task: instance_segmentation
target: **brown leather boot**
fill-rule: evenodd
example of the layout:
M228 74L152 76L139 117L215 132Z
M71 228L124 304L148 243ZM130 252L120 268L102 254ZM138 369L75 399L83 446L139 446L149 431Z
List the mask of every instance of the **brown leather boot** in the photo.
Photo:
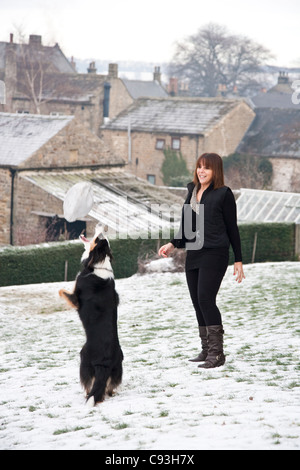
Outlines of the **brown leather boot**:
M223 350L223 337L224 331L222 325L207 326L208 342L208 354L204 364L199 365L198 367L207 369L209 368L213 368L221 366L225 364L225 356Z
M208 352L207 330L206 326L199 326L199 335L201 340L202 350L197 357L194 358L189 360L191 362L201 362L206 360Z

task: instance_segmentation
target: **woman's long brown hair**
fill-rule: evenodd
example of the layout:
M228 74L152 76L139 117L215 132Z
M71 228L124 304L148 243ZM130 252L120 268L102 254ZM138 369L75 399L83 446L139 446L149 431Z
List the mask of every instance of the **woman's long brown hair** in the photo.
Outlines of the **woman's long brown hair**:
M223 163L222 159L218 154L214 153L204 153L197 159L196 166L194 171L194 175L193 182L196 185L200 184L197 174L197 169L202 165L207 168L212 169L213 173L213 182L214 190L224 186L224 180Z

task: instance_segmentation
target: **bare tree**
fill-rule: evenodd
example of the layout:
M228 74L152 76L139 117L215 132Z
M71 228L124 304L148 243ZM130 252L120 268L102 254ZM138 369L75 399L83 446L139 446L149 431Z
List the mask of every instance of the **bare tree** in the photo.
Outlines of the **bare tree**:
M65 74L59 73L55 66L55 47L43 46L38 42L35 44L26 44L24 34L20 28L18 31L19 43L14 50L17 67L16 86L18 96L29 100L32 104L34 113L41 114L43 106L54 99L71 96L78 92L78 88L73 87L69 84Z
M211 23L202 28L195 34L177 43L174 56L169 66L170 75L183 79L189 78L189 88L192 95L213 97L219 94L226 95L236 93L243 95L250 95L262 86L259 80L260 66L273 57L268 49L263 46L244 36L230 34L226 28L217 24Z

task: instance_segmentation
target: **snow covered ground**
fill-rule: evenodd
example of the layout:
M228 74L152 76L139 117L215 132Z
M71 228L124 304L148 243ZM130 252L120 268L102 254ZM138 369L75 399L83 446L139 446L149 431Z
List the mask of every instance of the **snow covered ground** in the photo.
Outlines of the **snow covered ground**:
M79 368L79 352L84 342L84 333L76 312L67 308L56 292L63 286L72 286L72 282L0 288L0 449L103 449L107 450L160 449L300 449L299 334L300 263L266 263L245 266L246 281L239 285L235 282L229 266L219 294L218 303L223 315L227 361L224 367L210 370L197 369L197 364L188 362L198 351L197 327L183 273L153 273L116 281L121 302L119 310L119 335L125 357L123 383L116 395L92 409L86 407L78 376Z

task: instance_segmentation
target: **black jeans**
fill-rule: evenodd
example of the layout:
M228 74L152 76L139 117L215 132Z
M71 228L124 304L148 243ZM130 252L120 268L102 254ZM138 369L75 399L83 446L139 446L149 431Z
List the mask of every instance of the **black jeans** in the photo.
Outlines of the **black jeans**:
M195 309L199 326L221 325L222 321L220 312L216 304L216 297L226 270L218 271L211 268L197 268L197 269L186 270L186 278L192 302Z

